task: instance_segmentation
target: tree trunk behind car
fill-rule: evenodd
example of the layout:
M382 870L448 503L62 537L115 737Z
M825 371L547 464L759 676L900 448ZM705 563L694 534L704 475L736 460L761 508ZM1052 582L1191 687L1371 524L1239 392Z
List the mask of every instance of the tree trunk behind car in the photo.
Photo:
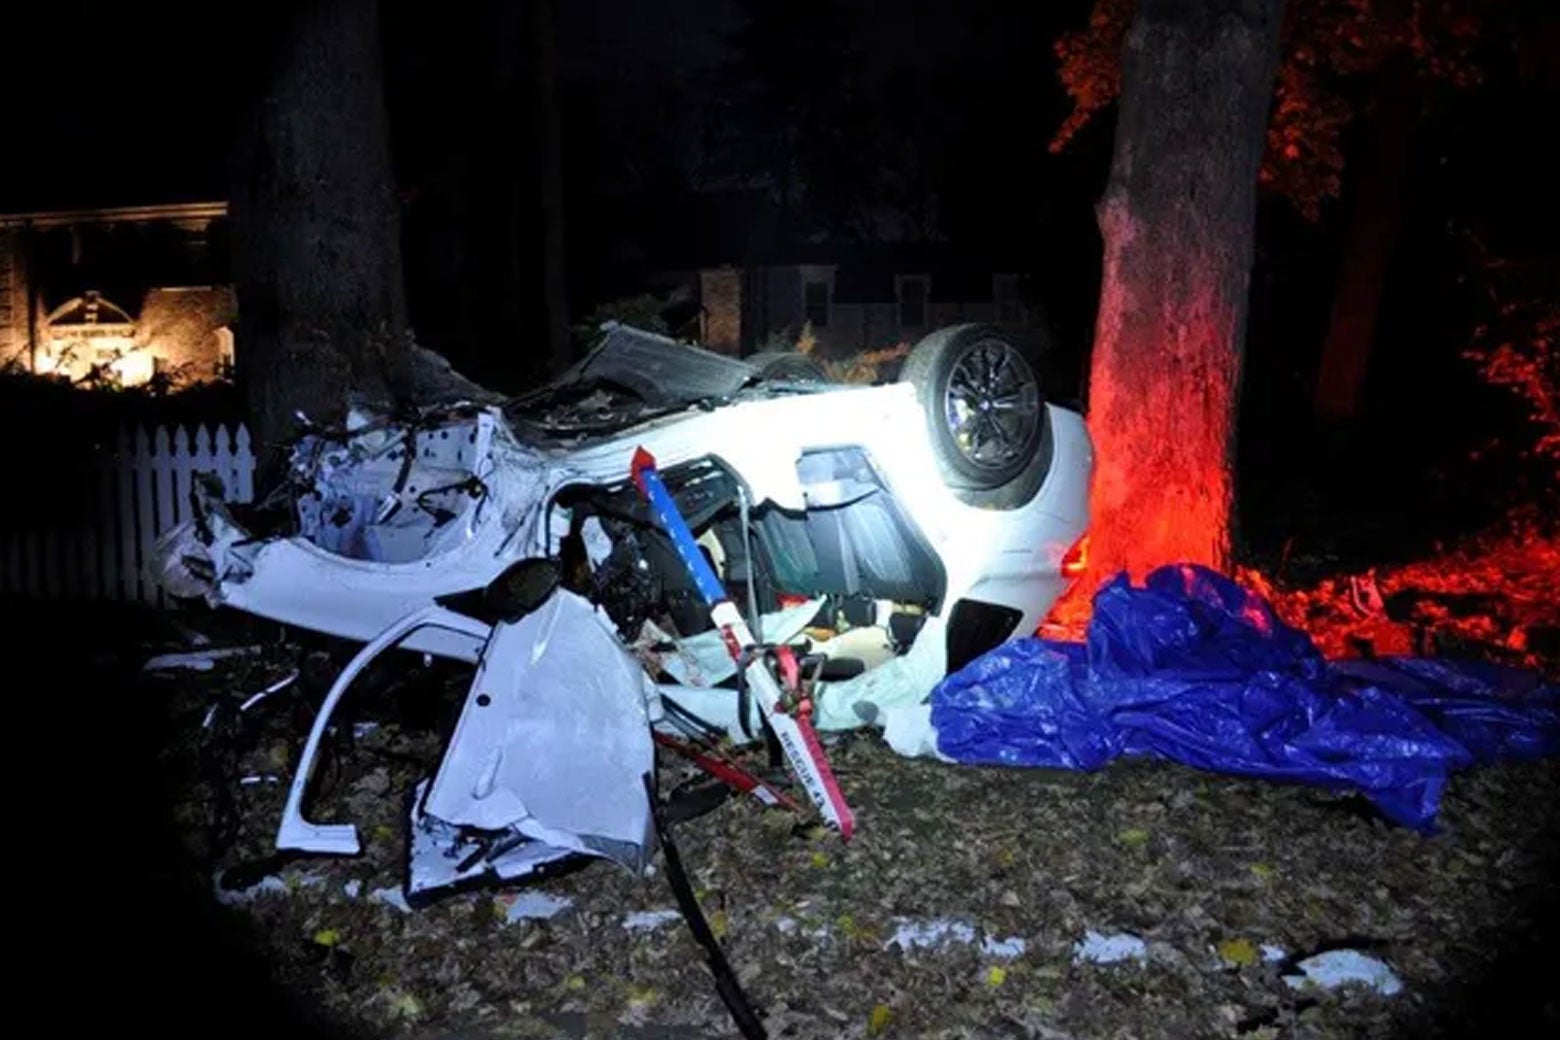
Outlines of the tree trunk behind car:
M1091 570L1103 578L1125 568L1138 575L1160 562L1190 561L1225 567L1231 543L1234 432L1253 246L1256 184L1277 59L1282 0L1139 0L1123 58L1123 89L1110 179L1098 212L1105 253L1090 383L1088 420L1099 457L1092 499Z
M1316 414L1325 421L1344 422L1356 418L1364 391L1392 254L1403 219L1403 187L1420 106L1419 88L1406 65L1398 64L1387 70L1376 108L1367 122L1367 137L1360 150L1354 177L1354 194L1327 335L1323 345L1315 392Z
M401 266L398 205L390 173L388 122L382 96L377 5L351 0L330 0L316 4L288 4L275 14L276 37L256 82L251 137L241 145L233 202L235 273L241 307L237 360L261 443L274 443L292 430L295 409L319 422L339 421L350 396L383 401L391 397L393 368L410 350Z

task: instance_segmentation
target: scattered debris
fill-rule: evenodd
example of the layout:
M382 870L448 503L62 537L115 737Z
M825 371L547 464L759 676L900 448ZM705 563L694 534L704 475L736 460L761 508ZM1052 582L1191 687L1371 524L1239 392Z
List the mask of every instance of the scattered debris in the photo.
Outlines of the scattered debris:
M599 518L592 515L583 522L581 532L583 544L589 561L592 567L599 567L612 553L612 541L605 531Z
M1158 762L1091 774L948 769L932 761L900 759L879 741L861 736L830 749L874 824L847 853L813 831L791 838L792 821L747 799L683 823L701 901L739 968L763 1006L770 1036L864 1036L874 1005L892 1009L880 1037L949 1034L1014 1013L1031 1015L1040 1035L1267 1036L1265 1012L1304 1013L1315 1036L1355 1036L1363 1013L1379 1019L1375 1032L1409 1035L1425 1013L1451 1013L1456 980L1479 977L1482 929L1508 905L1507 885L1543 884L1542 822L1559 774L1548 764L1507 766L1457 777L1446 795L1445 833L1432 842L1337 811L1305 811L1316 795L1304 789L1194 773ZM680 923L627 931L624 918L672 908L663 890L617 870L590 869L544 883L541 891L574 899L574 908L551 921L509 925L488 891L438 900L410 915L368 902L368 892L399 880L407 819L393 797L363 793L361 778L389 767L387 791L402 790L427 771L418 761L384 759L365 747L325 767L322 804L359 818L366 849L358 861L276 864L240 882L320 869L328 885L280 887L240 908L246 930L268 944L279 979L340 1029L380 1036L392 1026L384 988L417 995L425 1010L417 1025L466 1036L490 1020L475 994L527 1020L574 1014L610 1021L625 1014L628 982L654 986L662 997L645 1011L645 1025L679 1035L735 1036ZM1390 999L1368 989L1292 991L1279 980L1316 948L1315 935L1388 959L1405 990ZM359 701L385 713L374 746L436 757L442 742L436 723L399 717L366 690ZM1069 962L1087 929L1134 933L1145 941L1148 966ZM239 799L245 832L224 861L239 864L266 852L275 788L250 788ZM976 942L884 951L898 912L913 924L942 919L970 924ZM257 767L309 721L295 712L255 713L261 739L242 766ZM173 703L184 727L196 722L219 682L188 672ZM1212 947L1234 935L1256 944L1262 963L1236 971L1216 960ZM309 936L332 927L356 959L345 981ZM1423 933L1400 961L1361 937L1385 934ZM689 767L663 757L660 788L670 791ZM1011 959L983 947L1022 936L1027 950ZM199 822L199 794L191 789L179 817ZM1133 827L1152 835L1141 849L1117 840ZM816 848L832 853L826 871L805 867Z
M158 655L147 660L143 666L143 671L151 672L184 669L203 672L212 670L218 661L256 655L262 652L262 646L246 646L242 647L216 648Z
M224 889L218 882L214 886L217 901L221 904L231 906L244 904L266 893L285 894L289 891L287 884L278 876L272 875L263 878L258 882L246 888L232 890Z
M297 669L293 669L290 673L270 684L241 703L239 707L239 712L247 712L258 705L269 697L293 685L299 679L301 672Z
M1357 612L1366 617L1380 617L1385 615L1385 604L1378 587L1374 569L1363 575L1350 576L1349 583L1352 602Z
M1330 989L1350 984L1363 985L1384 996L1392 996L1404 989L1401 981L1386 963L1354 949L1337 949L1316 954L1301 961L1294 965L1302 974L1283 976L1285 983L1295 990L1313 986Z
M397 886L388 886L371 891L369 896L370 900L384 904L406 913L411 912L412 908L409 904L401 887Z
M1027 942L1023 937L1013 936L1001 939L988 935L981 940L981 951L984 956L1000 959L1015 959L1023 956L1027 949Z
M826 926L818 925L811 927L804 927L803 923L789 915L781 915L774 920L774 927L783 935L803 935L815 941L823 941L830 938L830 931Z
M941 918L925 921L896 919L896 930L884 948L896 945L907 952L915 949L935 947L951 942L970 944L975 943L975 928L966 922L951 919Z
M210 647L212 641L208 635L176 619L170 619L169 624L188 645L198 648Z
M882 714L884 742L897 753L906 757L930 757L952 762L937 750L937 732L931 723L931 706L929 702L923 702L892 707Z
M1027 949L1026 939L1016 936L998 938L978 929L968 922L952 918L941 918L926 920L894 918L894 934L884 943L883 948L888 949L896 946L906 952L918 949L935 948L949 944L977 945L983 956L998 959L1015 959L1024 955Z
M501 894L495 897L495 903L502 907L506 923L513 923L523 920L548 920L573 907L573 899L555 896L531 888L517 893Z
M266 875L252 885L237 889L229 889L222 887L220 874L214 881L213 886L217 902L226 906L236 906L249 903L264 895L289 895L301 888L310 888L324 884L327 879L324 874L316 873L287 872L280 875L274 874Z
M1115 933L1107 936L1090 929L1085 935L1084 939L1073 945L1074 963L1088 962L1102 964L1113 964L1128 960L1135 960L1144 964L1147 960L1147 945L1140 937L1127 933Z
M630 932L653 930L665 924L675 922L680 919L680 912L674 908L664 908L646 911L635 911L624 916L622 920L622 927Z

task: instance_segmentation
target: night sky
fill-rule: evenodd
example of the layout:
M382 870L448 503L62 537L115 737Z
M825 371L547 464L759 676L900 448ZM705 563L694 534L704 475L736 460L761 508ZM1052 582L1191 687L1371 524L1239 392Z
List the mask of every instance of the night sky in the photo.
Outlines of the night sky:
M218 15L207 5L151 0L137 4L61 3L10 16L34 46L16 48L4 105L15 154L42 154L42 164L9 164L0 181L0 203L8 212L83 204L120 204L225 194L224 151L259 36L250 30L270 22L273 5L238 4ZM624 144L617 134L651 103L646 94L689 100L691 81L733 55L725 39L742 24L738 0L583 0L559 5L557 36L559 78L574 97L589 97L595 112L590 126L569 126L571 143L581 149ZM1076 0L1046 5L1042 15L1015 1L984 4L974 13L962 5L915 0L889 5L846 1L822 6L854 38L864 77L878 83L896 75L995 78L1005 60L1026 80L1056 118L1067 108L1057 87L1049 41L1084 17L1089 4ZM519 46L505 47L520 31L501 1L479 0L445 6L385 5L383 13L392 119L410 123L433 98L472 71L473 58L496 65L523 62ZM686 126L707 118L714 100L705 96L675 114ZM115 157L111 168L87 158L88 152Z

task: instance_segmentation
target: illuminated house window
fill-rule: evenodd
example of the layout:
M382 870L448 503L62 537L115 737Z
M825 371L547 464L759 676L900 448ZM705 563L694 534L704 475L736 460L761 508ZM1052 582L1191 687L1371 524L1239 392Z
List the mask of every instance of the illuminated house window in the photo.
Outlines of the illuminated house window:
M99 385L138 386L154 381L176 389L224 377L233 365L231 328L237 317L233 286L221 283L226 271L209 240L212 225L226 216L225 202L201 202L97 209L0 213L0 365L18 364L85 388ZM41 303L59 298L52 290L79 284L84 276L117 286L113 303L98 292L85 292L47 313Z
M220 376L227 377L231 375L235 362L235 343L233 331L226 326L220 326L212 331L217 345L217 371Z
M899 323L901 328L909 327L913 328L925 326L929 291L929 280L926 276L915 275L913 276L897 276L896 281L896 294L898 301Z
M135 324L126 311L91 290L57 308L46 317L43 341L37 364L38 371L55 374L75 382L101 380L125 386L141 385L151 379L156 369L151 352L136 349Z
M822 281L807 281L804 286L804 307L806 319L814 329L823 329L828 327L830 302L828 282Z

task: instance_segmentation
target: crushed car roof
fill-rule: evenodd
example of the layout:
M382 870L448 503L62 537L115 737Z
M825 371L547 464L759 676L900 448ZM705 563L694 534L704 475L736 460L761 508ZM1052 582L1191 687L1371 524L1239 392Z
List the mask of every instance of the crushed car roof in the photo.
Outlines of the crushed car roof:
M504 410L515 426L540 439L612 433L695 406L725 403L749 392L760 377L760 368L745 360L703 349L658 334L609 321L600 326L601 338L586 356L545 387L511 400ZM818 392L842 387L781 383L788 392Z

